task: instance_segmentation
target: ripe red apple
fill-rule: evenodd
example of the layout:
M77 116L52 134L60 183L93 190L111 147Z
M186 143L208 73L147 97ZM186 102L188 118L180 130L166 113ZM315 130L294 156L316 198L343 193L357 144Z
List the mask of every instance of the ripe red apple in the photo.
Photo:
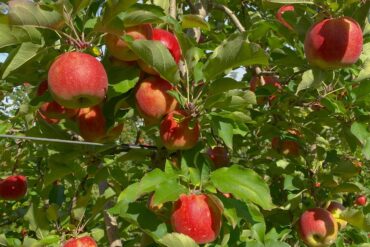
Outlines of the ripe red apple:
M122 131L124 125L120 124L110 130L107 130L106 125L106 120L104 115L100 107L101 106L96 106L88 108L82 108L77 118L78 125L80 134L86 141L95 142L104 142L111 141L118 137Z
M358 206L362 206L366 205L367 201L367 197L365 195L361 195L357 197L355 202Z
M342 229L347 225L347 221L340 219L340 216L341 212L345 210L345 208L341 203L334 201L332 201L327 208L327 209L334 217L339 225L340 229Z
M74 238L73 238L69 240L63 244L63 247L96 247L98 246L94 239L93 238L89 236L84 236L86 237Z
M55 101L61 105L73 109L93 106L99 104L105 97L108 85L108 80L106 72L102 64L94 57L88 54L77 52L67 52L58 57L51 66L48 73L48 84L50 92Z
M363 44L363 34L360 25L353 19L349 17L337 18L325 19L314 24L307 32L304 45L306 57L311 65L324 69L333 69L345 67L355 63L358 59L361 53Z
M146 123L151 124L155 124L159 123L164 116L170 112L176 109L178 104L175 98L174 98L166 92L175 88L168 82L158 77L148 77L139 83L135 94L136 104L138 110L140 114L145 120Z
M280 83L278 78L274 76L253 76L250 82L250 90L253 92L255 92L257 88L258 87L266 85L273 85L278 90L282 89L282 87ZM257 98L257 102L258 104L262 104L266 101L264 97L259 97ZM276 97L276 95L274 94L268 97L269 102L271 103Z
M223 206L216 200L204 194L197 195L193 194L189 195L182 194L179 199L175 202L171 218L171 224L174 231L187 235L193 239L196 243L201 244L213 242L218 237L222 222L222 216Z
M336 240L338 232L338 226L334 218L330 212L324 209L320 208L314 208L306 211L302 214L298 222L298 232L300 237L308 246L313 247L320 247L329 246Z
M114 34L107 34L105 37L105 42L109 51L111 55L120 60L125 61L134 61L138 59L137 55L128 47L126 42L124 41L118 36ZM121 35L129 35L135 40L151 39L152 35L152 28L151 24L141 24L141 25L130 27L125 29Z
M298 142L294 140L286 138L282 139L279 137L273 137L272 140L272 148L278 152L283 154L285 155L298 156L300 152L300 146ZM288 129L287 131L287 135L292 136L290 137L300 138L301 134L298 130L294 129Z
M214 166L218 168L218 167L222 167L227 166L230 162L228 152L226 148L224 147L219 146L212 148L208 149L207 153L209 157L213 162Z
M162 29L153 29L152 36L152 40L159 41L168 48L169 51L177 64L179 63L181 56L181 49L178 41L175 35L170 32L167 31ZM152 67L141 60L138 60L138 64L142 70L149 74L155 75L159 75L158 74Z
M19 175L13 175L15 176L10 176L2 180L0 180L0 198L6 200L18 200L25 196L25 195L27 191L27 180L25 176Z
M195 146L199 138L200 127L198 121L189 115L186 111L182 110L175 110L167 115L162 121L160 125L160 135L163 145L169 150L182 150L189 149Z

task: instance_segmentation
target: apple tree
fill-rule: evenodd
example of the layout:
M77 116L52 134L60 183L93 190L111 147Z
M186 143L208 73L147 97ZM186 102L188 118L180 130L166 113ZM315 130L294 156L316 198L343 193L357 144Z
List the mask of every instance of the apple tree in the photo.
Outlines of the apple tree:
M223 0L94 0L9 0L0 3L0 246L142 246L192 247L209 246L287 247L292 246L370 246L370 204L366 201L370 194L370 120L370 2L362 0L255 0L245 1Z

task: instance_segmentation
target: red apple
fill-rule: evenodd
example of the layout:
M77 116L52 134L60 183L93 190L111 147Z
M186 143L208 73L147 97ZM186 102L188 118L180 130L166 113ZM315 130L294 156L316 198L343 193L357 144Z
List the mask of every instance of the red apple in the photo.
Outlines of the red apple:
M293 12L295 9L293 5L282 5L277 12L276 16L277 20L281 23L286 27L291 30L293 30L293 27L283 18L283 14L288 11L289 11Z
M98 246L94 239L93 238L89 236L84 236L86 237L74 238L73 238L69 240L63 244L63 247L96 247Z
M67 52L58 57L51 66L48 73L48 84L50 92L55 101L61 105L73 109L93 106L99 104L105 97L108 85L108 80L106 72L102 64L94 57L88 54L77 52Z
M155 124L159 123L164 116L170 112L176 109L178 104L176 100L166 92L175 88L168 82L158 77L148 77L139 83L135 94L136 104L138 110L141 116L145 119L146 123L151 124Z
M283 140L281 144L281 153L285 155L298 156L300 152L300 148L298 143L296 141L290 140Z
M313 25L307 32L304 45L306 57L311 65L324 69L333 69L345 67L355 63L358 59L361 53L363 45L363 34L360 25L353 19L349 17L337 18L325 19Z
M0 198L6 200L18 200L25 196L25 195L27 191L27 180L25 176L19 175L13 175L15 176L10 176L5 179L1 180L0 181Z
M334 243L337 237L338 231L338 226L334 218L330 212L324 209L320 208L314 208L306 211L302 214L298 222L298 232L300 237L308 246L313 247L320 247L329 246Z
M114 34L107 34L105 37L105 42L109 51L111 55L120 60L125 61L134 61L138 59L137 55L128 47L126 42L124 41L118 36ZM152 35L152 28L151 24L144 24L136 26L130 27L125 29L121 35L129 35L135 40L151 39Z
M273 85L278 90L282 89L282 87L280 83L278 78L274 76L253 76L250 82L250 90L253 92L255 92L257 88L258 87L266 85ZM257 99L257 103L259 104L263 104L265 102L265 98L263 97L258 97ZM274 94L270 96L269 95L268 99L271 103L276 97L276 95Z
M167 31L162 29L153 29L152 36L152 40L159 41L168 48L169 51L177 64L179 63L181 56L181 49L178 41L175 35L170 32ZM152 67L141 60L138 60L138 64L142 70L149 74L155 75L159 75L158 74Z
M272 140L272 148L278 152L283 154L285 155L298 156L300 152L300 146L298 142L294 140L286 138L282 139L279 137L273 137ZM290 137L300 138L301 134L298 130L294 129L288 129L287 131L287 135L292 136Z
M182 110L175 110L167 115L162 121L160 125L160 135L163 145L169 150L182 150L189 149L195 146L199 138L200 127L198 121L189 115L186 111Z
M218 168L219 167L223 167L229 165L230 162L228 152L226 148L224 147L219 146L212 148L208 149L207 153L209 157L213 162L214 166Z
M340 215L345 209L345 208L342 204L338 202L332 201L327 208L327 209L334 217L339 225L339 228L342 229L347 225L347 221L340 219Z
M367 201L367 199L365 195L361 195L357 197L355 202L358 206L362 206L366 205Z
M179 199L175 202L171 218L171 224L174 231L187 235L193 239L196 243L201 244L213 242L218 237L222 223L222 216L223 206L216 200L204 194L197 195L193 194L189 195L182 194Z
M82 108L77 118L78 125L80 134L86 141L95 142L106 142L111 141L117 138L120 134L122 132L123 126L121 123L110 130L107 130L106 125L106 120L100 107L101 106L95 106L88 108Z

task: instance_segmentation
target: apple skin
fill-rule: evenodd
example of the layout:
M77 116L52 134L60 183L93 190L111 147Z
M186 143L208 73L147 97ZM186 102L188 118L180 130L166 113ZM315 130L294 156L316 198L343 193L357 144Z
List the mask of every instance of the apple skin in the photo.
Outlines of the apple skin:
M280 83L278 78L274 76L253 76L250 82L250 90L253 92L255 92L257 88L258 87L262 86L262 82L261 78L263 78L265 85L273 85L278 90L282 89L282 87ZM265 97L258 97L257 99L257 103L260 105L265 103ZM269 102L271 103L276 97L276 95L274 94L268 97Z
M299 143L293 140L287 139L282 140L280 137L273 137L271 141L271 145L274 150L287 156L298 156L300 153L300 147ZM291 128L293 129L288 129L287 132L290 136L293 136L299 138L301 137L301 132L296 129Z
M134 61L138 60L138 56L129 48L126 42L121 39L118 35L112 34L107 34L105 37L105 41L107 48L111 55L120 60L128 62L129 61ZM125 29L121 35L129 35L135 40L151 39L152 35L152 28L151 24L141 24L141 25L130 27Z
M15 176L10 176L2 180L0 180L0 198L6 200L18 200L24 197L27 192L27 180L25 176L19 175L13 175Z
M365 195L362 195L357 197L355 202L358 206L362 206L366 205L367 201L367 199Z
M174 203L174 207L171 216L171 223L173 231L184 234L192 238L196 243L201 244L213 242L218 237L222 223L222 205L220 206L215 200L204 194L197 195L193 194L189 195L182 194L178 200Z
M61 105L71 109L90 107L99 104L105 97L108 85L108 80L106 72L102 64L94 57L88 54L77 52L68 52L61 55L54 61L49 70L48 75L48 84L49 90L54 100Z
M283 14L286 12L291 11L289 12L294 12L295 9L293 5L282 5L277 12L276 17L277 20L281 23L287 28L293 31L295 29L283 18Z
M177 65L178 64L181 58L181 49L178 41L175 35L170 32L167 31L162 29L153 29L152 34L152 40L159 41L165 46L166 46L174 59ZM158 75L158 72L154 70L151 66L147 64L143 61L142 60L138 60L138 64L142 70L149 74L154 75Z
M93 238L89 236L84 236L86 237L74 238L69 240L63 244L63 247L97 247L97 244Z
M298 233L300 237L308 246L313 247L324 247L329 246L336 240L338 232L338 225L335 219L332 214L328 211L322 208L314 208L306 211L302 214L298 222Z
M214 165L216 168L223 167L229 165L230 161L227 149L224 147L219 146L212 148L208 149L207 154L212 161Z
M100 106L96 106L88 108L82 108L77 118L78 127L81 135L85 141L94 142L102 142L100 143L112 141L118 137L122 131L124 125L120 124L109 130L107 130L106 125L106 120Z
M168 82L158 77L148 77L141 81L138 85L135 95L136 102L136 106L140 114L145 120L146 124L159 124L162 118L167 114L177 108L178 104L175 98L174 98L166 92L175 88Z
M360 25L353 19L349 17L340 17L342 18L325 19L313 25L306 34L304 46L306 57L311 65L324 69L335 69L345 67L355 63L358 59L361 53L363 45L363 34Z
M195 122L193 128L190 128L191 121L193 120L186 111L182 110L175 110L167 115L162 121L160 125L160 137L164 146L169 150L173 151L176 150L183 150L190 149L196 145L199 138L200 126L197 120L194 120ZM180 117L179 123L177 121Z
M339 225L339 228L342 229L347 225L347 221L340 219L340 216L341 212L345 210L345 208L341 203L334 201L332 201L327 208L327 209L334 217Z

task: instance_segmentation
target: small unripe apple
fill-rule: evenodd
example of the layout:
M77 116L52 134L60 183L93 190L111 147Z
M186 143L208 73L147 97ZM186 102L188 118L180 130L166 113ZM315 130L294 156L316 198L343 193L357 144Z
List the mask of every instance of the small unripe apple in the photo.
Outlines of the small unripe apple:
M327 208L328 211L333 215L340 227L340 229L342 229L347 225L347 221L340 219L340 215L345 209L345 208L342 204L338 202L332 201Z
M218 168L219 167L227 166L230 162L228 152L226 148L224 147L219 146L212 148L208 149L207 153L209 157L213 162L214 166Z
M160 125L160 137L164 146L169 150L181 150L190 149L196 145L198 141L200 132L200 126L196 118L195 119L184 110L175 110L168 114L162 121Z
M125 61L134 61L138 59L138 57L128 46L126 42L121 39L118 35L112 34L107 34L105 37L105 41L107 48L111 55L120 60ZM125 29L121 35L126 35L131 36L135 40L151 39L152 35L152 28L151 24L140 24L142 25L133 26Z
M93 106L99 104L105 97L108 85L108 80L106 72L102 64L94 57L88 54L77 52L68 52L59 56L52 64L48 72L48 84L49 90L54 100L61 105L70 108L81 108Z
M152 34L152 40L159 41L165 46L166 46L177 64L179 63L181 56L181 49L178 41L175 35L170 32L167 31L162 29L153 29ZM142 70L149 74L156 75L158 75L157 71L155 71L152 67L141 60L138 60L138 64Z
M313 25L309 30L306 35L304 46L306 57L311 65L324 69L333 69L345 67L355 63L358 59L361 53L363 45L363 34L360 25L353 19L349 17L343 17L339 18L335 18L325 19Z
M93 238L89 236L84 236L86 237L74 238L70 239L62 245L64 246L62 247L97 247L97 244Z
M111 141L117 138L122 131L124 125L120 124L110 130L107 130L106 125L106 120L102 110L100 106L96 106L88 108L83 108L81 109L77 118L78 127L79 127L80 134L86 141L95 142L106 142Z
M355 202L358 206L362 206L366 205L367 201L367 197L365 195L361 195L357 197Z
M0 198L6 200L18 200L25 196L27 192L27 180L25 176L20 175L16 175L14 176L10 176L2 180L0 180Z
M338 225L335 219L330 212L324 209L320 208L314 208L306 211L302 214L298 222L298 232L300 237L308 246L313 247L322 247L329 246L334 243L337 237L338 231Z
M189 195L182 194L179 199L175 202L171 218L171 224L174 231L184 234L192 238L196 243L201 244L213 242L218 237L222 223L222 215L223 207L221 203L214 198L212 198L204 194L197 195L193 194Z
M151 124L155 124L159 123L164 116L170 112L176 109L178 104L175 98L174 98L166 92L175 88L168 82L158 77L150 77L143 80L139 83L135 94L136 104L138 110L140 114L145 120L146 123Z

